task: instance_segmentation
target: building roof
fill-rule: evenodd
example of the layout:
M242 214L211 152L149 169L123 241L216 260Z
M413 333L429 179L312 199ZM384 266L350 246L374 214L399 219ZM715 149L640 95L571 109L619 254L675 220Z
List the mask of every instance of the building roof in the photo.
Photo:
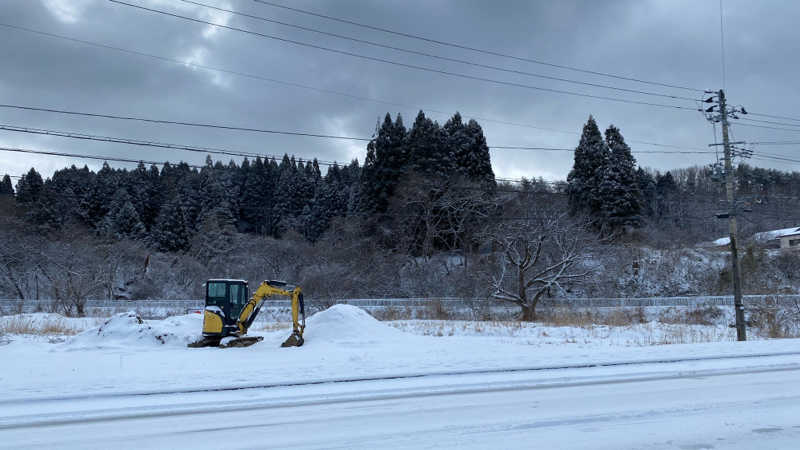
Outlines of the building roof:
M782 237L800 235L800 227L792 227L790 228L780 229L757 233L753 235L753 240L760 242L766 242L772 240L780 240ZM724 237L713 241L713 244L717 246L725 246L730 244L730 240L729 237Z

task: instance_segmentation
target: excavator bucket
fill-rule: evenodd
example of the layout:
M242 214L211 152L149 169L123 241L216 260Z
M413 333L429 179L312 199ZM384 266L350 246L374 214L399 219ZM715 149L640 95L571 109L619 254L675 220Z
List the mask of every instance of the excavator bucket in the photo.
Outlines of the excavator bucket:
M298 347L303 346L304 340L301 334L295 331L281 344L281 347Z

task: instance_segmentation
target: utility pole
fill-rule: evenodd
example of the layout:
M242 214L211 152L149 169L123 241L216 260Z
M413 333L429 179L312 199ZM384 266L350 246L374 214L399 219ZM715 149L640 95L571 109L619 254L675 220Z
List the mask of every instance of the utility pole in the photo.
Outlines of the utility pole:
M732 150L729 138L728 121L728 113L724 90L718 90L718 101L723 141L726 195L729 211L729 227L733 280L735 315L735 322L738 341L746 341L746 330L741 285L741 274L739 264L737 244L737 208L735 197L734 177L732 163Z
M717 218L727 218L729 222L729 234L732 266L735 314L735 325L737 332L737 340L746 341L746 329L741 284L741 271L739 266L737 232L737 216L740 211L747 211L747 208L739 208L735 196L734 176L732 159L735 157L748 158L752 155L752 150L741 146L747 142L731 142L729 135L729 118L739 119L738 114L748 114L743 106L729 107L726 100L724 89L716 91L705 91L710 97L703 99L700 103L713 104L709 107L697 109L705 114L707 120L713 124L721 123L724 153L724 167L723 171L726 194L727 212L716 214ZM715 174L719 169L719 160L712 165ZM721 145L716 142L708 146L716 146Z

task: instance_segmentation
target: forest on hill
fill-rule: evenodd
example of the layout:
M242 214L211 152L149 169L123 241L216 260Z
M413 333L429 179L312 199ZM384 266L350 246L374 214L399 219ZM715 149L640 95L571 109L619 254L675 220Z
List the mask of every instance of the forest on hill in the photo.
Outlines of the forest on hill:
M492 170L489 147L480 125L475 120L464 121L458 112L442 126L420 112L410 127L387 114L368 144L363 165L356 161L341 165L285 156L280 160L258 158L226 163L208 158L201 168L182 162L130 169L67 167L44 179L33 167L14 184L7 175L0 181L0 296L17 298L50 297L150 298L198 296L198 285L208 277L289 278L315 287L319 296L345 296L494 295L511 283L507 271L498 272L498 264L514 264L509 252L540 239L553 244L548 258L557 262L566 255L558 240L569 235L579 255L618 255L633 247L659 250L682 249L726 235L727 223L713 214L724 209L722 186L711 167L689 167L661 173L638 166L620 130L612 125L602 133L590 116L575 150L573 169L565 181L551 182L533 177L516 182L497 180ZM743 163L736 168L736 189L749 211L740 223L742 234L800 225L800 173L753 167ZM612 290L599 284L572 289L550 283L546 295L591 295ZM63 274L67 267L75 276L70 279Z

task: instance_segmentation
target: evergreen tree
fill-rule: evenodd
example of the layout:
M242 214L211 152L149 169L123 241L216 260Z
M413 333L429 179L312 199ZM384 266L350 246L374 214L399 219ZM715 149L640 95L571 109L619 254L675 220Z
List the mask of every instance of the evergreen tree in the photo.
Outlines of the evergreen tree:
M407 136L406 145L409 157L409 170L419 175L435 177L439 179L446 179L452 175L455 168L455 156L445 144L444 136L438 124L425 116L422 110L417 116L413 125Z
M144 179L144 197L140 199L141 208L140 215L141 220L148 231L154 226L165 197L165 191L161 181L159 170L155 165L151 165Z
M673 203L678 192L678 187L671 172L667 171L664 175L657 174L656 179L656 216L661 217L671 215Z
M227 168L215 165L210 169L204 168L200 174L202 206L197 219L197 231L191 245L193 253L207 263L216 257L228 253L234 243L236 228L236 221L233 208L223 182Z
M14 196L14 190L12 185L10 176L6 174L0 183L0 196Z
M29 204L29 209L26 215L26 219L34 225L41 231L45 232L58 230L64 223L64 216L58 204L63 200L58 196L63 193L54 191L51 186L45 185L41 191L39 197L35 203Z
M601 211L602 203L599 193L599 188L603 178L603 170L610 155L608 148L594 119L591 115L584 127L579 144L575 151L573 168L567 177L568 185L567 190L570 210L573 214L581 212L596 215Z
M22 175L16 186L17 202L24 204L31 204L37 201L42 193L44 185L42 178L34 168L31 168L27 174Z
M464 124L460 113L456 112L442 127L443 139L443 143L455 157L456 171L464 177L469 177L470 167L470 158L472 150L473 138L469 133L465 124Z
M87 195L83 202L82 206L85 216L85 220L87 224L93 227L99 226L109 211L110 204L119 185L117 173L109 166L107 162L104 162L103 166L93 179L93 182Z
M654 205L656 194L656 186L654 178L642 168L638 168L636 173L638 186L642 196L642 213L648 216L652 216L655 210Z
M139 239L145 236L146 230L140 219L139 215L131 200L130 196L125 188L117 190L111 205L109 214L105 217L101 228L101 232L115 238L119 239L124 238Z
M611 152L602 171L602 178L599 188L599 192L603 222L602 226L614 230L626 225L638 226L641 222L642 197L636 173L635 162L630 150L619 130L612 125L606 131L606 144Z
M495 184L494 172L491 166L491 162L489 148L481 126L475 120L471 119L468 123L465 130L469 140L467 151L458 158L458 163L469 180L483 184L493 188Z
M391 116L387 113L381 126L378 130L375 138L367 145L367 155L361 177L361 191L360 206L363 211L381 213L385 212L399 181L406 173L409 157L406 145L406 129L399 114L393 123Z
M160 250L167 251L179 251L188 249L192 234L180 206L179 198L175 197L165 203L160 211L155 225L151 232L151 237L154 243Z
M448 153L454 155L455 171L467 180L480 183L493 187L495 183L493 171L491 167L489 149L482 129L476 121L471 120L465 125L458 111L452 118L448 120L442 128L444 136L444 144L447 148Z

